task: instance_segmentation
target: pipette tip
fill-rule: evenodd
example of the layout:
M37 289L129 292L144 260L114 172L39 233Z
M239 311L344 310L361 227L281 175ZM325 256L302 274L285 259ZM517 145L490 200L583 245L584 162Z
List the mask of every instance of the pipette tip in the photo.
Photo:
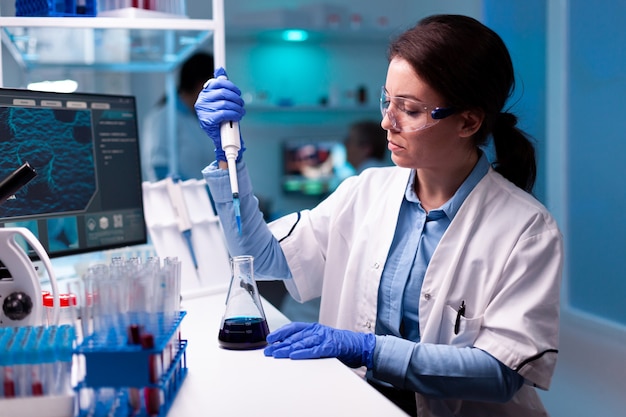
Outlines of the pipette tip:
M241 235L242 233L241 221L240 206L240 202L238 197L233 197L233 202L235 214L236 221L238 230L238 234Z

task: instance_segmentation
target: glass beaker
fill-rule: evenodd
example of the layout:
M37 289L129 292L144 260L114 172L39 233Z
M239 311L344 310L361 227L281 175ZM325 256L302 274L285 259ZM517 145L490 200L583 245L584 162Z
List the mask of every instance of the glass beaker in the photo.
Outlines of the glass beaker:
M231 259L231 267L232 273L230 285L227 296L225 313L222 320L218 338L220 345L225 349L243 350L260 348L267 344L266 340L269 330L259 294L254 278L253 261L253 256L236 256Z

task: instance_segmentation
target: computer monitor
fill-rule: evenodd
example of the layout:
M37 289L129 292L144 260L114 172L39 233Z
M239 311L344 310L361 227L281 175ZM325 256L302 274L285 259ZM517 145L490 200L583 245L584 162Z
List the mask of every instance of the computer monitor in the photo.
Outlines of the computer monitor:
M345 149L341 140L331 137L329 138L296 138L284 140L282 144L282 155L283 167L282 190L287 194L295 195L323 196L332 192L343 179L348 176L346 162Z
M26 227L38 238L50 257L56 257L147 243L147 232L144 217L141 179L140 156L135 98L131 96L77 93L58 93L0 88L0 181L27 161L37 172L37 176L0 206L0 227ZM32 259L36 258L35 252L29 252Z

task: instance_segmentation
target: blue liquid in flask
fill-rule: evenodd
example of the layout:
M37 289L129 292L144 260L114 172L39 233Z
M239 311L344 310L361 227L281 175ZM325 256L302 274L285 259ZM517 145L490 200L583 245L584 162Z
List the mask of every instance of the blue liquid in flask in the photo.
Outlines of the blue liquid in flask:
M236 317L232 318L226 319L220 329L218 339L221 346L226 349L237 350L248 350L261 348L267 345L266 338L269 333L267 322L264 318L256 317Z

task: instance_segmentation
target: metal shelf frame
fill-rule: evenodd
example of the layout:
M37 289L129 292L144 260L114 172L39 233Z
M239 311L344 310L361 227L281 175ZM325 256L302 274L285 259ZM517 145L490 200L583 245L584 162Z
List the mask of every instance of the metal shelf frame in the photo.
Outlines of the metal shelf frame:
M171 97L176 96L176 84L173 71L203 42L212 37L215 67L226 67L225 44L224 0L212 0L212 19L194 19L182 17L20 17L0 17L0 29L2 36L0 43L0 87L4 86L2 53L4 45L24 72L34 68L54 67L79 68L119 72L164 72L166 76L166 94ZM37 53L32 54L23 45L29 46L28 42L36 44L37 40L29 37L28 31L35 31L39 29L53 29L75 31L74 35L84 42L83 56L77 59L57 60L53 56L48 62L40 61ZM127 29L129 41L135 33L138 36L161 35L161 53L140 57L134 61L130 53L116 60L108 61L100 59L98 48L103 46L95 39L105 39L108 31L118 31ZM170 148L170 174L178 171L177 161L175 100L168 100L168 108ZM53 43L55 36L47 36L44 42Z

